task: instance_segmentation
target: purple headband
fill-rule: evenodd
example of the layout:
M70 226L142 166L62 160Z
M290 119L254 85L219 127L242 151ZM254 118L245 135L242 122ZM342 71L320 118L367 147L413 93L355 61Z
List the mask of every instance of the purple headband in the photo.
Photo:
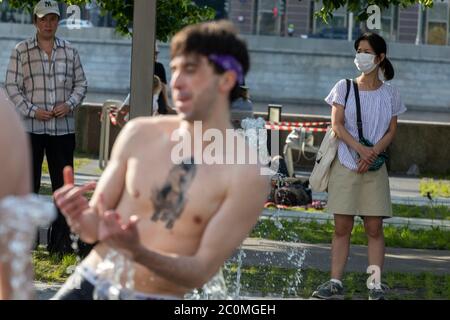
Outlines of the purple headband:
M235 72L237 76L238 84L241 85L245 82L244 81L243 69L241 65L233 56L229 55L224 55L212 54L208 56L209 60L213 62L222 68L226 71L233 71Z

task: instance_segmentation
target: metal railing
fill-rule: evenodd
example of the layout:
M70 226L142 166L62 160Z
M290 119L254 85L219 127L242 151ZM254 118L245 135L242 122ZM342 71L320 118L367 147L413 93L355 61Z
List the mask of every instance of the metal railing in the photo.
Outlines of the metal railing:
M111 122L110 117L110 113L113 108L119 109L122 104L122 101L116 100L106 100L103 104L102 108L101 117L100 143L99 150L99 168L103 170L106 168L109 159L110 131Z

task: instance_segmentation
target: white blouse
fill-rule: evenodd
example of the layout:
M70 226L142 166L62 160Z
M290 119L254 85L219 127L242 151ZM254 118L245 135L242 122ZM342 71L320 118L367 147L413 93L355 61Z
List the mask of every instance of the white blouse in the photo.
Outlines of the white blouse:
M375 145L379 141L380 141L387 131L392 117L397 116L405 112L406 108L402 101L398 91L395 87L384 81L383 84L376 90L367 91L359 90L363 135L365 138ZM359 139L356 121L357 122L355 97L353 84L351 84L345 112L344 125L347 130L357 142ZM358 167L357 163L358 157L356 151L352 149L343 141L339 139L338 152L338 157L342 165L351 170L356 171ZM347 88L345 79L341 79L333 88L325 100L331 107L335 103L344 106Z

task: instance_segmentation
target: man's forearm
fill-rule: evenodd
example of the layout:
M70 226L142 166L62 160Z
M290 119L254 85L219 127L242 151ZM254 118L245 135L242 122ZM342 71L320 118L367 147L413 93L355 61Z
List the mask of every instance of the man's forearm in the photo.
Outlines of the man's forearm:
M6 91L10 99L15 106L20 112L23 116L31 118L34 118L37 107L32 104L31 102L26 99L22 91L20 90L18 85L14 83L6 83L5 86Z
M85 97L85 94L87 90L87 87L83 86L81 87L75 88L69 98L65 103L69 106L72 111L78 106L81 104Z
M16 107L24 117L34 118L37 106L33 105L32 102L27 99L24 93L23 73L21 61L19 51L13 49L11 56L7 69L5 81L5 88L8 95L10 99Z
M175 254L165 255L149 250L142 246L141 246L135 250L133 254L134 261L142 265L162 277L176 283L188 288L198 288L208 281L211 276L201 265L198 258L194 256L180 256Z
M75 51L73 67L74 65L73 71L74 79L73 83L74 83L73 89L68 100L66 101L71 107L72 112L77 106L81 104L85 97L88 85L86 77L83 68L81 64L80 58L77 52Z

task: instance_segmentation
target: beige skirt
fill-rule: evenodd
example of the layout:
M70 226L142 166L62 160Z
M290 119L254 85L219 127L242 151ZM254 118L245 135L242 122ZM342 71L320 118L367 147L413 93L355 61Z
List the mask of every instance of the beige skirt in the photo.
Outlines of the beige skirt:
M327 212L334 214L366 216L392 217L392 209L389 182L386 165L383 165L378 171L369 171L363 174L359 174L343 166L336 156L331 168L328 190L328 197Z

